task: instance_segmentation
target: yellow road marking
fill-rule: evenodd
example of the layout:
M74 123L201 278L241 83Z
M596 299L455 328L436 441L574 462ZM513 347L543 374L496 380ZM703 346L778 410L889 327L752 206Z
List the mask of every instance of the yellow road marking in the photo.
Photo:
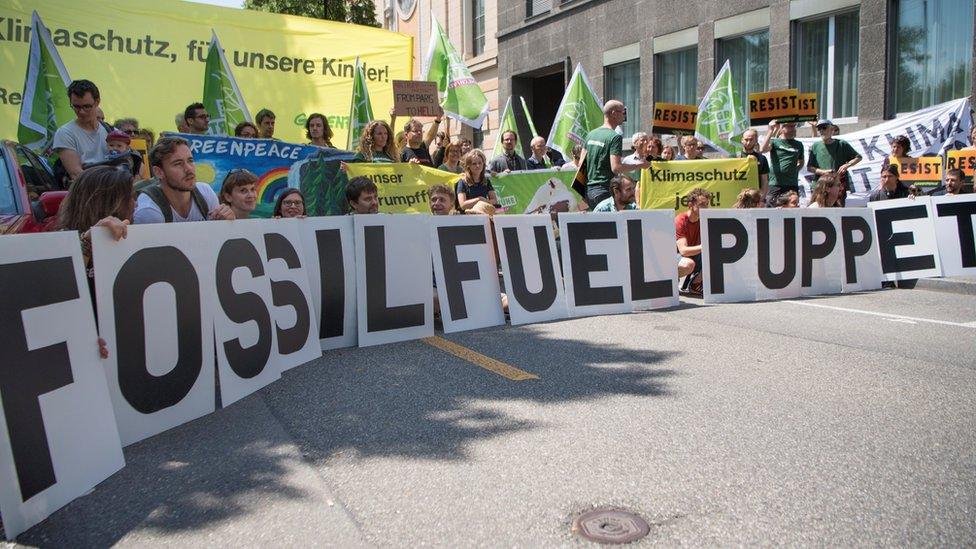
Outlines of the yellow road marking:
M426 343L487 370L514 381L522 381L540 378L538 376L522 370L437 336L433 336L420 340Z

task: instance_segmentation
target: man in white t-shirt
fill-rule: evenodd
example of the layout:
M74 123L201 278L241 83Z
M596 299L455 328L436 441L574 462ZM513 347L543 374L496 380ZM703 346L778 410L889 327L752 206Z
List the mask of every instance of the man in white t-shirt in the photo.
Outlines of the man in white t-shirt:
M108 154L107 141L108 130L97 118L100 96L97 86L89 80L75 80L68 86L68 96L70 104L76 115L76 119L62 126L55 132L52 148L59 156L62 166L73 181L83 170L83 165L99 162L105 159Z
M216 194L210 186L196 181L194 160L187 141L179 137L165 137L160 139L149 153L149 159L153 174L160 182L147 187L140 192L133 217L135 224L235 219L235 215L228 205L220 204Z

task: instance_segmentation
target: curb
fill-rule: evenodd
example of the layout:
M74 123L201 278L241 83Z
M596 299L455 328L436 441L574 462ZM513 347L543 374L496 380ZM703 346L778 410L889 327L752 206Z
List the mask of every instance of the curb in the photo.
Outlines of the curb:
M915 288L940 292L967 295L976 295L976 279L956 278L924 278L919 280Z

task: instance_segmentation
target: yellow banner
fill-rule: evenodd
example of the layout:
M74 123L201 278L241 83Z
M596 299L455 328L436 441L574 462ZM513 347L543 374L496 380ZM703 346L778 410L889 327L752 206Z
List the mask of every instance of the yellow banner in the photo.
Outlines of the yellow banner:
M969 148L961 150L950 150L947 154L947 162L946 169L961 169L966 177L972 177L976 172L976 148Z
M128 0L114 3L103 0L2 0L0 8L0 137L16 139L20 102L26 70L32 9L37 11L47 27L72 79L90 79L100 88L102 108L108 122L125 117L136 117L142 126L156 131L175 131L174 115L190 104L202 100L205 61L212 28L217 34L252 117L262 108L270 108L276 115L275 137L291 142L307 143L304 126L307 115L317 112L327 116L337 144L346 142L355 61L357 56L363 61L374 113L387 113L393 102L391 80L412 78L412 37L371 27L170 0Z
M677 213L687 210L687 195L693 188L700 187L711 192L713 196L711 207L722 208L729 208L733 206L740 191L745 188L758 188L758 165L756 159L752 156L745 158L672 161L668 162L653 162L650 168L642 170L640 186L640 209L672 209Z
M429 213L428 189L430 185L443 184L454 190L460 175L411 163L349 163L347 175L350 179L360 176L364 176L372 180L377 185L380 213Z
M907 183L918 183L937 184L941 182L942 178L942 157L920 157L918 158L898 159L892 158L891 163L893 165L899 166L900 180Z

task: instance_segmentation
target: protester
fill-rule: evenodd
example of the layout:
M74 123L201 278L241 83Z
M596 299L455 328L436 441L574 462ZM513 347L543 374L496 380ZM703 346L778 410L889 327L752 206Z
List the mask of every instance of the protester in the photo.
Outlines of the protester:
M873 190L868 197L869 202L910 197L911 193L907 187L900 185L900 175L897 166L890 166L885 171L881 172L880 183L879 187Z
M174 122L178 133L189 133L189 128L184 117L186 112L182 111L175 114Z
M675 160L675 148L670 145L664 145L661 151L660 155L662 161L670 161Z
M117 156L129 152L131 140L128 134L120 130L116 129L111 131L106 138L107 152L107 156L110 157Z
M648 149L649 155L648 160L653 161L659 161L666 160L663 158L664 146L662 140L656 136L650 136Z
M516 132L512 130L507 130L501 133L502 153L491 160L489 167L490 171L495 174L513 171L526 170L526 160L517 154L516 147L518 142L518 138Z
M675 160L693 160L702 158L703 147L698 140L698 139L693 136L688 135L681 137L680 142L682 153L675 157Z
M571 171L575 171L579 169L581 163L582 147L579 145L573 145L571 152L572 161L564 163L558 168L561 170Z
M449 128L448 132L442 131L437 132L434 138L434 142L430 148L434 150L431 152L432 162L434 166L438 166L444 163L446 148L450 143L449 136ZM450 119L445 119L448 129Z
M900 135L893 138L890 143L891 149L891 154L885 157L882 163L882 171L886 170L893 161L901 162L903 160L912 158L908 153L910 151L911 145L908 136Z
M461 146L461 153L462 157L472 150L473 146L471 140L463 137L458 140Z
M155 135L152 130L145 128L140 128L137 132L136 137L143 139L146 143L147 149L151 149L155 142Z
M309 144L313 146L335 148L331 140L334 135L325 116L319 113L312 113L307 119L305 124L306 132L306 137L310 140Z
M799 189L799 171L804 162L804 146L796 137L796 125L792 123L779 124L777 120L771 120L768 126L769 130L764 137L760 150L761 154L770 153L770 167L766 197L766 203L768 207L778 207L778 197L783 194L798 193Z
M769 168L769 164L765 156L758 148L758 132L752 128L743 133L741 141L743 148L741 155L742 157L751 156L757 159L759 179L760 186L759 190L764 200L768 190Z
M113 125L114 128L125 133L131 137L137 136L139 129L137 120L133 118L123 118L115 121Z
M461 163L464 171L456 186L457 205L461 211L493 215L498 205L498 200L485 168L486 157L479 149L474 149L463 157Z
M812 193L809 208L842 207L841 199L841 195L844 191L836 176L832 174L826 174L819 177L815 188Z
M632 154L627 156L622 159L623 164L630 166L646 163L653 160L651 152L651 140L647 133L641 132L637 132L632 137L632 147L634 151Z
M550 167L547 152L546 139L540 136L535 136L530 142L530 149L532 153L529 158L525 159L525 169L530 170L546 169Z
M622 152L622 138L614 129L627 121L627 110L624 104L617 100L610 100L603 106L604 124L588 133L584 141L583 161L586 166L586 202L591 208L612 196L609 186L612 176L651 166L649 162L631 165L624 165L621 158Z
M238 124L235 128L234 133L235 137L248 138L259 138L259 131L256 125L247 121L245 121Z
M460 162L462 156L461 152L462 146L458 143L450 143L445 148L444 159L444 163L439 165L438 169L459 174L463 172Z
M256 115L255 120L260 130L260 134L262 138L273 139L275 128L276 116L270 109L262 108Z
M97 312L91 239L91 227L106 227L113 239L118 240L127 237L127 229L132 218L134 206L132 179L131 175L108 166L98 166L83 171L75 181L70 192L61 204L57 223L58 231L77 231L79 235L83 262L93 308L97 318ZM102 359L108 358L107 344L102 338L98 338L99 353Z
M273 218L303 218L307 215L306 211L304 195L299 189L293 188L288 188L281 193L277 199L274 206L273 213Z
M933 196L955 196L966 193L963 186L963 173L960 169L954 168L945 171L944 180L944 184L930 193Z
M235 219L247 219L257 206L257 189L258 177L250 171L243 169L234 169L229 172L222 182L219 197L221 203L230 206Z
M554 150L550 147L546 146L545 149L546 153L545 153L551 167L560 168L566 162L562 154Z
M430 186L428 190L429 202L429 208L432 215L450 215L455 209L455 201L456 195L449 187L443 184L435 184Z
M229 206L220 204L217 195L208 184L197 182L194 161L187 141L179 137L162 137L149 153L150 166L158 184L147 185L138 195L135 212L133 218L135 224L235 219L235 215Z
M766 207L787 208L799 208L799 196L797 192L793 191L789 191L789 192L781 194L777 197L774 206L768 206Z
M404 126L405 147L401 150L400 159L401 162L417 163L425 166L434 167L433 160L429 151L429 144L436 133L436 130L442 119L436 118L433 124L428 131L426 136L424 135L423 124L418 120L412 117Z
M763 198L759 190L752 188L745 188L738 195L736 201L732 207L736 209L759 208L763 207Z
M830 173L836 173L842 190L841 203L846 201L847 190L851 187L848 169L860 162L862 158L847 141L833 138L839 132L839 128L830 120L824 119L817 124L817 128L820 133L821 141L815 142L812 146L807 166L808 170L818 176Z
M636 185L633 179L625 175L620 174L613 177L610 182L610 188L612 196L604 200L593 208L593 212L612 212L638 209L635 200L635 193Z
M687 194L688 210L675 217L676 241L677 250L681 257L678 264L678 277L687 277L683 285L683 289L687 289L693 295L702 295L703 286L701 276L702 268L700 222L700 209L709 207L712 197L711 193L700 187L696 187Z
M378 189L371 179L363 176L359 176L349 180L346 190L346 196L349 207L349 215L364 214L374 214L378 213Z
M373 120L365 127L361 135L357 148L357 152L352 162L390 163L396 162L399 157L391 137L392 131L389 125L383 120Z
M209 129L210 116L206 109L202 103L197 102L187 106L184 112L184 120L187 127L186 133L197 135L203 135L207 133Z
M111 129L98 121L96 111L100 101L100 93L95 84L88 80L71 81L67 91L69 102L77 118L56 129L53 139L53 151L57 153L60 167L55 166L55 176L60 179L75 179L81 174L84 165L100 162L106 158L108 151L106 139Z
M100 108L102 107L96 107L95 110L95 116L97 121L101 124L106 124L105 121L105 116L104 111ZM111 127L108 128L110 132L111 131Z

